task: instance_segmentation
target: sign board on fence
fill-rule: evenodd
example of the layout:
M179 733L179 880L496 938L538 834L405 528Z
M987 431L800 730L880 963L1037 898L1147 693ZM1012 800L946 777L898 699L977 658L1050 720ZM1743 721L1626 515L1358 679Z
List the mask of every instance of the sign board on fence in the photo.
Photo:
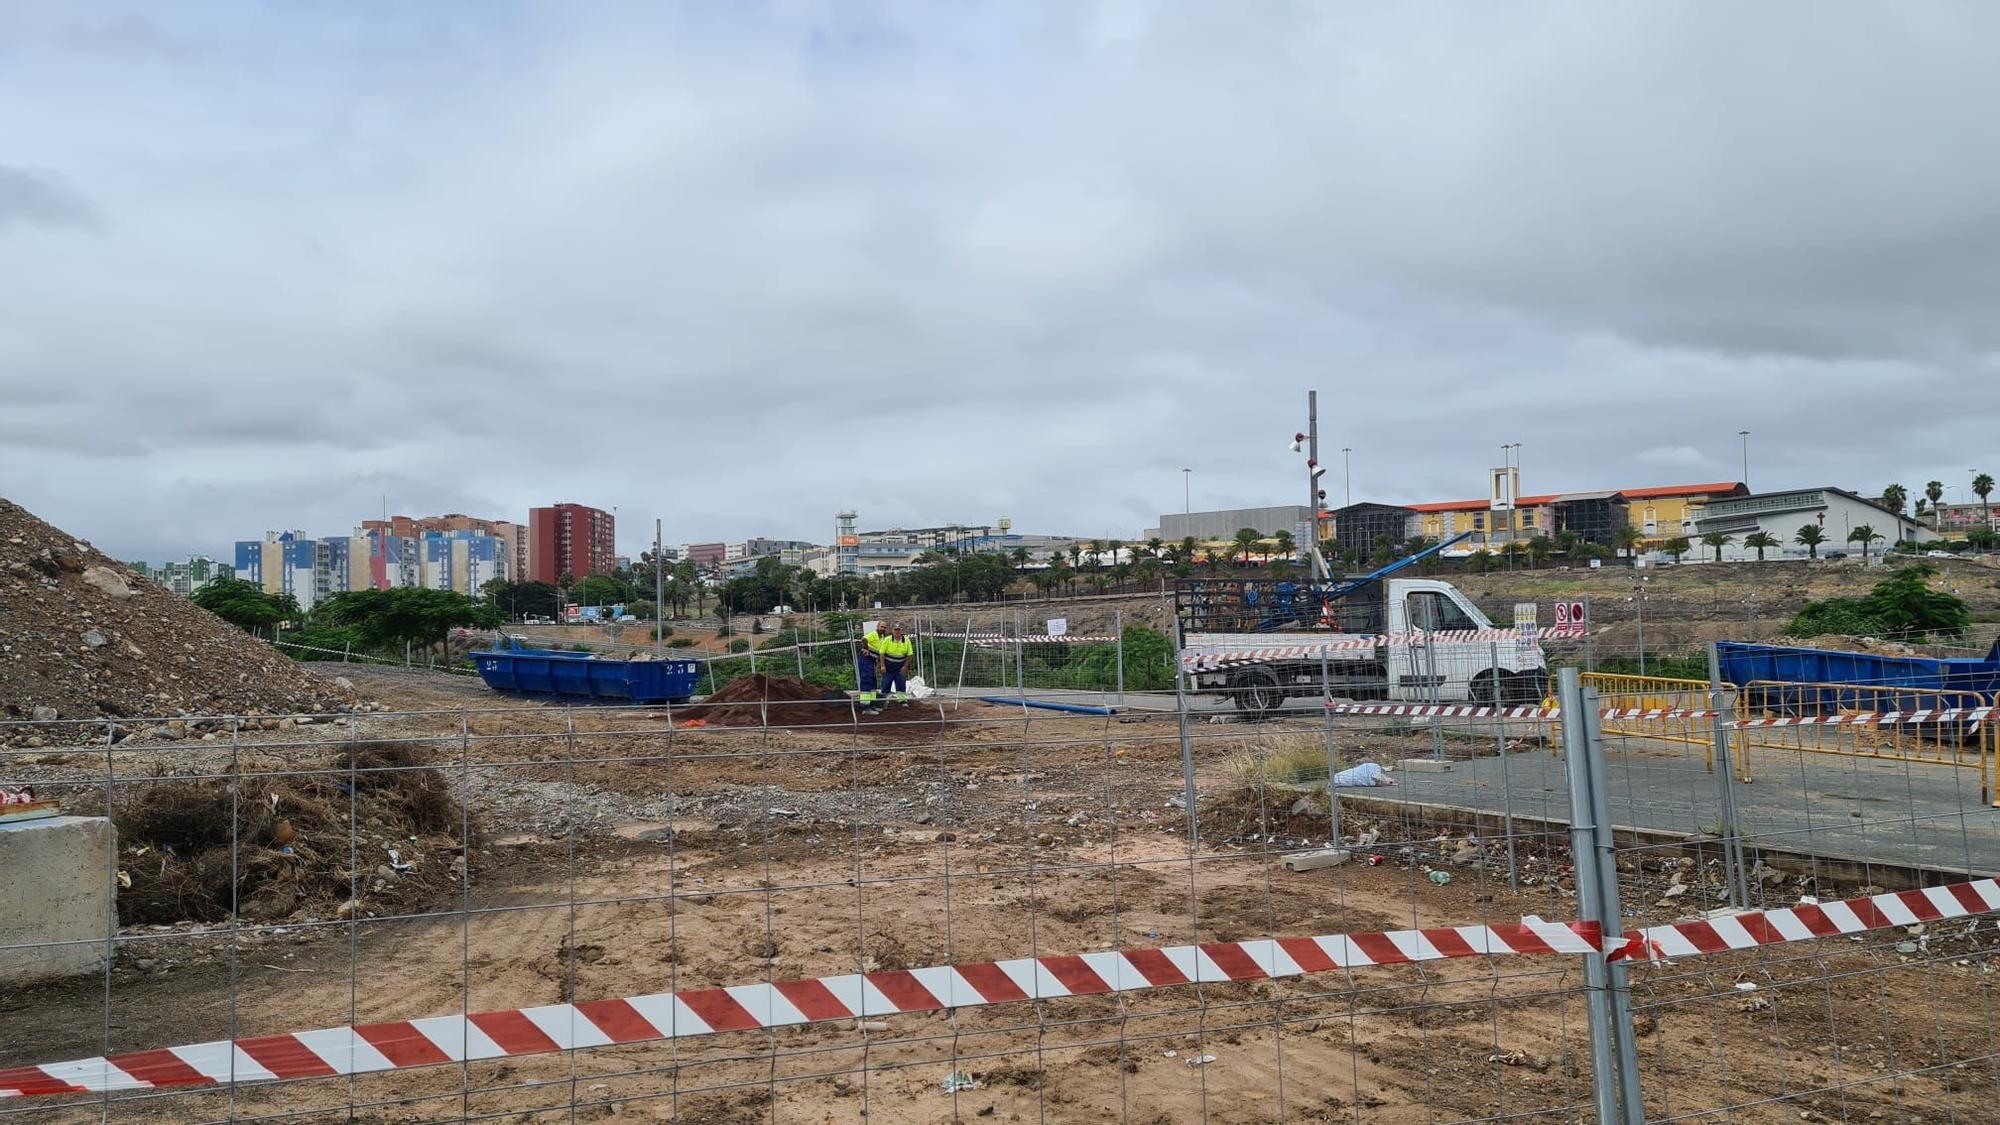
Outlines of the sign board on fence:
M1047 636L1065 636L1067 631L1067 618L1053 618L1047 620L1046 626Z
M1516 603L1515 608L1516 647L1517 657L1524 658L1536 650L1538 634L1537 613L1537 603Z
M1560 627L1582 628L1586 623L1584 602L1580 601L1557 601L1555 605L1554 624Z
M873 619L862 622L864 634L868 633L877 632L881 622Z

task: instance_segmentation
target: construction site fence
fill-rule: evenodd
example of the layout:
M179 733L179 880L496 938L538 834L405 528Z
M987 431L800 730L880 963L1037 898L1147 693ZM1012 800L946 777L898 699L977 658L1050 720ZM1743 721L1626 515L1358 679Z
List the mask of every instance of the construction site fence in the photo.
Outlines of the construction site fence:
M0 1121L545 1120L623 1115L699 1121L803 1119L1125 1121L1370 1120L1392 1104L1433 1120L1982 1120L2000 1086L1993 989L2000 838L1984 812L1921 760L1754 746L1755 784L1734 768L1751 714L1711 723L1709 746L1615 725L1641 702L1720 710L1682 685L1606 682L1581 709L1442 707L1342 712L1309 698L1264 721L1242 721L1223 701L1177 692L1169 709L1085 715L933 699L872 719L827 703L768 700L739 726L684 708L516 706L390 713L0 723L0 780L118 827L95 872L110 915L59 934L20 869L7 867L0 959L91 964L0 1007ZM1587 906L1579 871L1592 855L1610 864L1623 910ZM1640 1112L1602 1115L1600 1060ZM1578 778L1605 804L1577 816Z

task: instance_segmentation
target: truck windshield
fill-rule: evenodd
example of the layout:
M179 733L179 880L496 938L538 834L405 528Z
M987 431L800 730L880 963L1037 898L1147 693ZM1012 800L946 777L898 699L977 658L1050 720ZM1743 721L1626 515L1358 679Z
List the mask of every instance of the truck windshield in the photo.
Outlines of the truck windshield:
M1430 631L1471 630L1479 628L1478 624L1455 602L1441 591L1415 591L1408 594L1406 603L1409 627L1414 630Z

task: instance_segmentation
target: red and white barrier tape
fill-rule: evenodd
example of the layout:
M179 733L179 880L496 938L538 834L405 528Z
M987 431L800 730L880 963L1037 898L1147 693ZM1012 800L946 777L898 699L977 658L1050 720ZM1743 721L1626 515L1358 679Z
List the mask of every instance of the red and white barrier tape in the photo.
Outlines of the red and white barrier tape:
M1186 945L865 973L447 1016L197 1044L0 1071L0 1097L84 1093L358 1074L716 1033L1186 985L1262 980L1335 970L1477 956L1597 953L1602 942L1595 924L1535 922L1503 927L1473 926Z
M1605 954L1611 960L1693 956L1843 935L2000 911L2000 882L1990 879L1650 927L1605 942L1595 924L1530 921L1507 927L1474 926L1213 943L865 973L427 1018L213 1042L0 1070L0 1098L211 1085L356 1074L801 1024L1188 985L1272 979L1326 971L1477 956Z
M1992 715L1993 707L1979 707L1804 716L1752 717L1734 719L1730 728L1771 728L1805 726L1889 726L1914 723L1980 723ZM1451 704L1357 704L1332 702L1325 705L1329 714L1412 717L1482 717L1559 719L1562 711L1557 707L1527 706L1506 707ZM1598 712L1604 720L1645 720L1691 718L1715 718L1726 713L1709 708L1608 708Z
M1625 935L1624 945L1609 954L1609 959L1654 959L1709 954L1773 944L1802 941L2000 911L2000 882L1990 878L1970 882L1821 903L1805 903L1789 908L1746 912L1651 927Z
M973 634L967 639L974 645L985 647L1014 644L1018 641L1027 644L1116 643L1120 638L1116 636L1071 634L1014 636L1005 634ZM950 633L939 633L939 638L950 639Z
M1523 634L1513 629L1493 629L1389 633L1303 641L1299 643L1250 647L1234 647L1227 645L1193 645L1182 652L1182 662L1191 669L1206 670L1279 660L1312 658L1331 653L1370 650L1383 645L1410 645L1514 642L1523 639ZM1554 626L1532 633L1533 639L1581 637L1584 633L1582 626Z

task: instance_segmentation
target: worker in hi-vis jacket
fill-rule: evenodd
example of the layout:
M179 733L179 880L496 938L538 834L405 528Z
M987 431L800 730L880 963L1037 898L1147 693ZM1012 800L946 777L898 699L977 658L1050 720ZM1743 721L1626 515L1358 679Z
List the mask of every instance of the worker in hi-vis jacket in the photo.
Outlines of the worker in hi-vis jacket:
M858 693L857 700L863 713L876 713L880 708L877 690L878 678L883 670L883 645L887 639L881 632L882 624L878 622L865 632L856 655L856 664Z
M898 621L891 626L890 633L882 642L882 674L879 685L883 694L896 701L903 701L908 698L905 674L908 663L914 652L914 645L907 639L903 625Z

